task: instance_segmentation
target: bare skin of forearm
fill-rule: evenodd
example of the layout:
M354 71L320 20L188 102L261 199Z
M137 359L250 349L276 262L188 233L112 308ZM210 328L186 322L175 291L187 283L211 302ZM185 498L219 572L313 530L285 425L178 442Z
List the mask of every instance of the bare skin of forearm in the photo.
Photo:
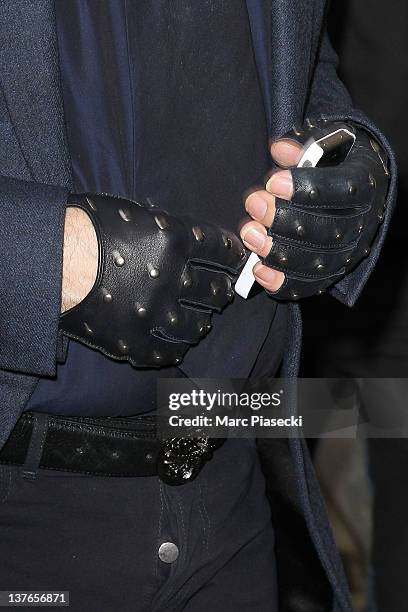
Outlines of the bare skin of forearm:
M68 207L66 211L64 235L62 294L61 312L68 310L81 302L92 288L96 279L98 263L98 247L96 233L89 216L81 209L74 207Z

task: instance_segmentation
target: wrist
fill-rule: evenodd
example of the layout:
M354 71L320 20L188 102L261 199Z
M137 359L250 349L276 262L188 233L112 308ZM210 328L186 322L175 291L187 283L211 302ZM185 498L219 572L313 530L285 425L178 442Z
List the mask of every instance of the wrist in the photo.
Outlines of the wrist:
M85 211L75 206L70 206L66 209L64 233L63 260L61 312L65 312L78 304L88 295L96 280L98 264L98 246L96 234L92 221Z

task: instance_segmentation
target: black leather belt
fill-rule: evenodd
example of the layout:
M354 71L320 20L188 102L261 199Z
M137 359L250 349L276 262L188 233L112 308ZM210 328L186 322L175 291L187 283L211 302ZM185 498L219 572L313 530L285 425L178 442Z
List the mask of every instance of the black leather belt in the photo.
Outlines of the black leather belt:
M39 468L66 471L101 476L120 476L125 477L157 476L167 484L179 485L193 480L212 456L215 449L222 445L224 439L194 438L171 438L164 440L157 438L157 420L155 416L147 416L123 418L108 418L70 417L47 415ZM24 465L30 448L35 419L35 413L25 412L19 419L0 454L0 464Z

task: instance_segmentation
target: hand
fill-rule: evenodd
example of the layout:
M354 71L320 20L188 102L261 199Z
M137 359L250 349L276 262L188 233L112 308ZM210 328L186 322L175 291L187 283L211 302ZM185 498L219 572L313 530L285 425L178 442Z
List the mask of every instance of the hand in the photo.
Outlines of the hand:
M221 312L234 297L232 283L245 261L246 253L239 238L232 233L209 224L200 224L187 217L176 217L159 210L124 199L105 195L71 196L70 201L90 216L95 227L99 251L99 263L96 278L88 271L80 287L82 293L93 287L86 297L75 306L62 314L60 326L63 333L115 359L128 361L134 365L150 367L179 364L190 346L196 344L210 331L212 312ZM86 237L83 248L89 265L89 247L89 243Z
M62 294L61 312L64 312L80 303L90 292L96 280L98 257L98 245L95 230L91 220L84 210L74 207L67 207L65 219L63 261Z
M386 155L378 143L363 130L355 126L320 120L289 133L271 145L271 154L276 164L283 169L273 173L267 182L265 190L259 190L252 193L246 198L245 207L252 219L241 228L241 237L245 245L264 259L253 267L257 282L278 298L292 300L321 293L357 266L368 253L382 220L389 180ZM346 159L341 164L324 167L295 168L303 154L303 145L312 138L316 140L326 133L340 127L346 127L356 133L356 142Z

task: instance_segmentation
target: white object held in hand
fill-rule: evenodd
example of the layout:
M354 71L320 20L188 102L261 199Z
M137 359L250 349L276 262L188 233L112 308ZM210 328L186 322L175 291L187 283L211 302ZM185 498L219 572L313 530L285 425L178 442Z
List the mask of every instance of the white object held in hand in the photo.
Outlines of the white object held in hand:
M315 167L322 159L323 155L330 158L331 154L343 144L348 143L344 157L347 155L355 141L355 135L350 131L343 128L330 133L319 140L314 141L306 147L305 151L297 167ZM255 253L251 253L235 285L235 293L246 299L248 296L256 280L253 271L255 264L261 260Z

